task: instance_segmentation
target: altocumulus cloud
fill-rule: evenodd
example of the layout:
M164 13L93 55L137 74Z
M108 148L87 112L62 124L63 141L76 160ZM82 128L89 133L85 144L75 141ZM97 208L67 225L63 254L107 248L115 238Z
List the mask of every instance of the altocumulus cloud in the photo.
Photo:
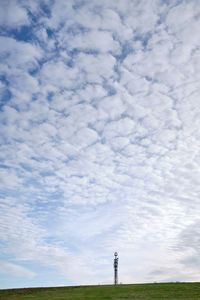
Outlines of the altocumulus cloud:
M199 88L200 74L200 17L200 6L197 0L170 1L154 0L142 1L130 0L108 1L22 0L4 1L0 1L0 40L1 152L0 156L1 178L1 253L0 258L2 263L1 276L5 278L2 287L80 284L112 283L112 258L114 250L120 252L120 280L124 283L162 281L200 281L199 237L197 229L199 225L200 169L200 92Z

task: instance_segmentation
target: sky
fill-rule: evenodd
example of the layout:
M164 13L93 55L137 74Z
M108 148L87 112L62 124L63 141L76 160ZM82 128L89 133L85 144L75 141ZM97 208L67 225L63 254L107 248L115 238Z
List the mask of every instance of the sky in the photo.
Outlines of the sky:
M0 215L0 288L96 284L113 284L113 252L119 252L119 283L132 283L184 281L200 281L200 99L200 6L198 0L37 0L0 0L0 136L1 204Z

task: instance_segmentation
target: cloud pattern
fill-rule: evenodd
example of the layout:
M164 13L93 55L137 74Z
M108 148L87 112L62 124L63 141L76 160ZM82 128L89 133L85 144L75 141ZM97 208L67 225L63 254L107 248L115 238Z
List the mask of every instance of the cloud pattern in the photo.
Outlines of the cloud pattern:
M167 1L156 0L148 1L127 0L113 1L54 1L50 0L32 1L1 1L0 41L1 151L0 157L1 177L1 260L3 264L3 273L8 275L8 281L3 287L19 286L14 277L28 278L23 285L81 284L112 283L113 277L112 262L114 250L120 252L120 279L123 283L165 281L199 281L199 239L198 235L200 182L200 92L199 88L200 68L199 6L197 0ZM51 279L46 275L53 269ZM42 283L40 275L44 274Z

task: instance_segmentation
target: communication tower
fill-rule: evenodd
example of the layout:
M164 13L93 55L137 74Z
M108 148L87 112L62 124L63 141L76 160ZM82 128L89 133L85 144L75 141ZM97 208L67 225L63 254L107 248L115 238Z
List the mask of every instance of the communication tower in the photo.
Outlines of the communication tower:
M114 284L117 285L118 283L118 254L116 251L114 254L115 259L114 257Z

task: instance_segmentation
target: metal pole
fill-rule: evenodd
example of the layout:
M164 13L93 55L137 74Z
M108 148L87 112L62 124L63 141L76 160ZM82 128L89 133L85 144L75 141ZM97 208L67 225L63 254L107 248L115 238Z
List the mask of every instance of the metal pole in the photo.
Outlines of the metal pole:
M118 256L117 258L118 254L116 251L114 254L115 258L114 259L114 284L117 285L118 283Z

